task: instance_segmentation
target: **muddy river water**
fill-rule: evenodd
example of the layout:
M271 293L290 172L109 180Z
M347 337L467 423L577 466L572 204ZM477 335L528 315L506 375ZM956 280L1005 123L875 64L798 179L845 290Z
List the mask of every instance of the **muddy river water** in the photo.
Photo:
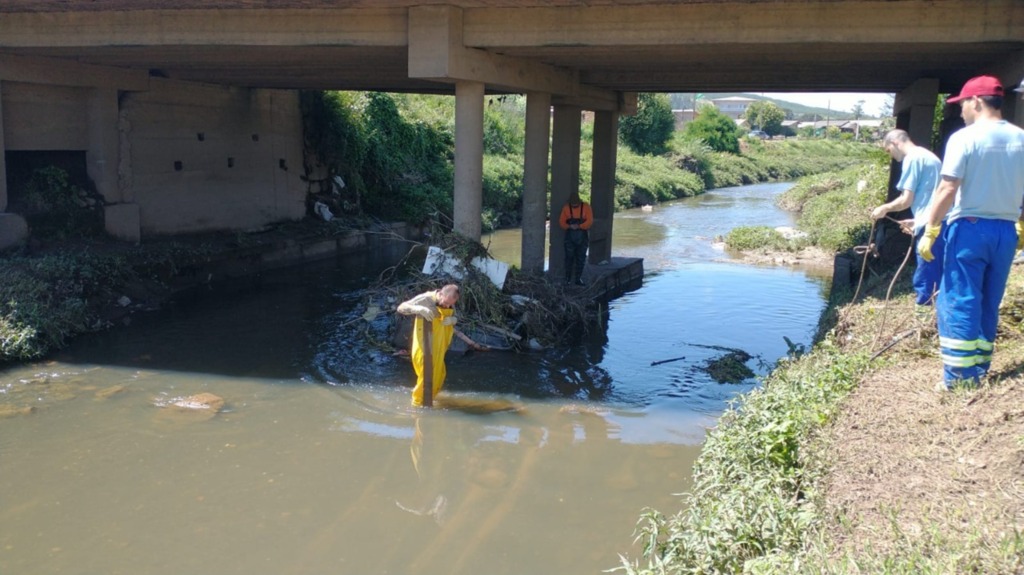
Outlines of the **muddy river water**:
M740 384L717 384L701 367L723 353L717 347L741 348L755 357L748 365L761 376L788 350L784 337L799 345L810 343L830 282L820 271L738 265L711 240L738 225L791 225L791 217L772 204L788 183L720 189L700 197L616 215L614 255L644 257L644 286L610 303L607 324L571 348L532 353L474 353L448 359L447 408L424 411L408 406L413 373L409 361L377 351L352 334L361 290L402 251L349 257L268 275L256 285L212 290L179 300L162 311L132 317L130 325L81 338L49 360L0 369L0 570L1 574L386 574L590 574L618 565L618 554L638 555L630 534L644 507L675 513L704 436L731 399L759 384L755 378ZM197 393L214 393L226 402L214 417L175 412L164 406ZM486 239L495 258L517 261L519 233L507 230Z

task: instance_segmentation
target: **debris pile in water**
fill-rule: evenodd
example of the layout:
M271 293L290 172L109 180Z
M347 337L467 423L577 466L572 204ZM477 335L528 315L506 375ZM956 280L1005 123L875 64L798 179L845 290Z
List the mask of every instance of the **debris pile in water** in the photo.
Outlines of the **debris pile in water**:
M500 289L486 273L471 263L475 258L492 259L484 245L455 233L433 235L430 246L441 249L446 259L457 263L457 277L443 270L426 275L416 263L425 258L426 246L418 244L396 265L384 271L378 279L366 292L366 311L362 316L370 325L381 312L390 315L389 329L393 335L399 330L402 317L393 312L400 303L420 293L440 288L448 282L460 285L461 296L456 308L459 329L483 345L496 349L541 349L558 344L579 333L594 315L586 290L566 290L540 275L527 274L514 267L510 268ZM370 328L368 336L379 347L402 347L390 333L386 339ZM451 266L443 266L444 270L451 271Z
M719 383L739 383L747 379L754 377L754 373L745 363L751 359L751 355L741 350L732 350L723 356L708 361L704 369L713 379Z

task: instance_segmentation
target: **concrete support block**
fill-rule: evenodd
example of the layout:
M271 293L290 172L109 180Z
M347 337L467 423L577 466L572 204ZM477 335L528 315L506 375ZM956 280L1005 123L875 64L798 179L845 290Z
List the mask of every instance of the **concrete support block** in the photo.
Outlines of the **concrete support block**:
M914 143L930 149L931 145L933 122L938 93L939 81L933 78L921 78L896 95L894 106L894 113L897 118L897 127L906 130Z
M551 203L549 209L551 216L549 252L549 272L552 277L560 281L564 274L564 231L558 226L558 219L562 208L572 192L579 190L579 168L581 125L581 111L579 107L555 105L554 110L552 146L551 185Z
M3 82L0 82L0 212L6 211L8 199L7 184L5 155L6 147L4 135L3 108Z
M594 215L594 223L591 229L588 259L592 264L608 261L611 257L612 247L612 231L615 206L614 191L617 153L618 114L614 112L598 111L595 113L593 145L591 189L591 204Z
M130 203L104 205L104 223L107 234L119 240L134 242L139 242L141 237L140 210L138 204Z
M28 225L25 219L20 215L11 213L0 213L0 250L14 247L23 243L27 240L29 233Z
M313 261L323 259L327 259L334 256L338 250L338 242L334 239L326 239L307 243L302 246L303 258L304 261Z
M525 272L539 275L543 273L544 265L546 229L548 161L551 119L551 94L537 92L527 94L524 163L524 186L522 216L522 240L521 269Z
M476 82L457 82L456 87L454 202L453 209L454 231L479 242L481 235L483 147L483 110L484 84Z
M86 162L88 174L100 195L108 202L123 202L120 192L118 176L120 149L118 94L116 89L96 89L90 90L87 103L87 122L88 148L86 154Z

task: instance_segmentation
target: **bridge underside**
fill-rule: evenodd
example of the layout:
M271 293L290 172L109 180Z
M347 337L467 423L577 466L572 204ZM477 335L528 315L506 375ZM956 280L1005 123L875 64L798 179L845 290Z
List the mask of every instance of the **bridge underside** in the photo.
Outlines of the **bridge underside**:
M696 0L669 2L633 0L595 2L514 0L427 2L388 0L365 1L293 0L95 0L87 3L56 0L6 0L0 4L0 52L70 60L97 65L151 70L181 80L263 88L452 92L452 85L409 76L409 39L416 24L409 11L430 5L459 11L461 43L466 47L571 72L586 86L621 92L774 91L858 91L898 92L919 78L938 78L940 91L951 92L980 70L1021 55L1024 45L1024 4L1015 0L964 0L830 1Z
M31 85L70 87L107 92L86 95L90 123L82 137L93 161L89 174L99 174L98 187L111 204L139 204L123 171L131 148L122 129L102 125L126 113L116 94L134 94L188 84L262 91L316 89L456 94L456 228L470 236L479 236L481 106L484 93L527 93L533 112L528 111L524 203L524 269L542 267L543 214L557 209L578 183L579 109L595 110L600 128L595 130L594 199L597 224L594 262L610 255L611 222L615 135L619 115L631 113L636 92L827 91L899 93L895 108L916 139L921 138L928 104L939 93L956 91L969 76L990 72L1015 85L1024 74L1024 3L1017 0L589 0L92 0L5 0L0 3L0 93L14 93L7 106L27 110ZM545 209L548 137L552 131L551 197ZM11 133L5 149L27 145L33 138ZM550 253L559 254L561 237L554 233ZM0 187L0 211L6 206L6 187ZM279 183L279 192L290 198L294 191ZM7 120L6 132L14 132L19 121ZM141 206L143 221L157 210ZM269 111L283 100L267 98Z

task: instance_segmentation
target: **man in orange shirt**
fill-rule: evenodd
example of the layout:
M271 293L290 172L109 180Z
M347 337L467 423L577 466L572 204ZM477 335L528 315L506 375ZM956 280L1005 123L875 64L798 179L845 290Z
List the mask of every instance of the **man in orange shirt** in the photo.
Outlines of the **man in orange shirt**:
M593 215L591 207L587 202L583 202L577 192L573 192L570 196L568 202L562 209L559 220L560 227L565 231L564 245L565 251L565 284L584 285L582 278L589 242L589 236L588 231L593 223Z

